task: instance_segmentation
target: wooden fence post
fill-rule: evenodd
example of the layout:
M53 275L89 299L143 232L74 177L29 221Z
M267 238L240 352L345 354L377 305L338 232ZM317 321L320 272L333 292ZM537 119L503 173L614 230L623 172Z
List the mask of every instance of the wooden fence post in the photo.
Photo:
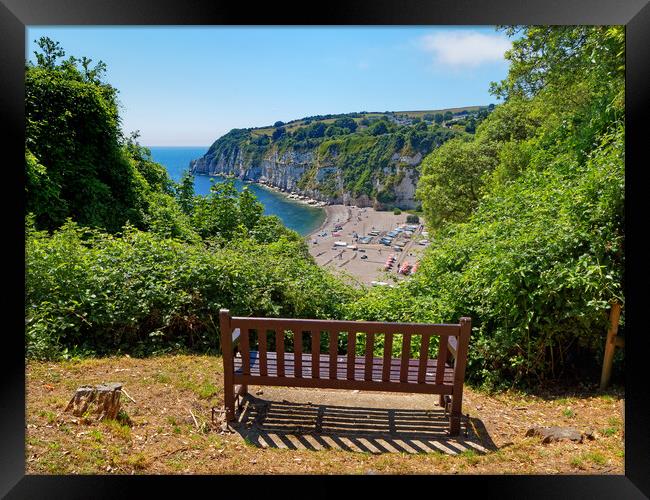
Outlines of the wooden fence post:
M618 301L614 301L611 307L609 321L609 326L607 336L602 371L601 376L600 389L604 390L609 384L611 376L612 364L616 346L622 347L624 343L622 338L618 339L617 336L619 322L621 310L621 305Z

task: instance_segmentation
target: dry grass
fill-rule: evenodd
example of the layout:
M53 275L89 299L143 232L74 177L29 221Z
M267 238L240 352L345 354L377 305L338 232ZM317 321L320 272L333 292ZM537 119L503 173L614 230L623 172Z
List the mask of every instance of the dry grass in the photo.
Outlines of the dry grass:
M255 447L236 434L221 433L211 422L211 408L223 405L221 358L204 356L167 356L145 359L123 357L56 363L29 362L27 370L27 474L235 474L248 473L275 474L354 474L377 473L400 474L426 473L469 474L623 474L624 446L622 437L621 394L614 391L605 395L565 392L533 395L514 392L487 394L466 388L463 411L482 421L497 450L486 454L469 451L453 456L440 453L418 454L396 453L376 454L334 450L311 451ZM113 421L84 425L62 411L78 385L121 381L135 403L123 397L123 408L132 420L131 427ZM595 429L596 440L580 443L564 442L542 445L537 438L524 437L526 430L533 425L570 425L582 430Z

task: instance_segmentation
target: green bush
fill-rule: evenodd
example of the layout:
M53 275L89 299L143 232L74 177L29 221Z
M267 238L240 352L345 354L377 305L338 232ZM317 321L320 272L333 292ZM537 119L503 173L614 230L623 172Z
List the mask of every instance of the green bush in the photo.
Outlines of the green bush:
M462 316L472 316L474 326L469 353L468 378L482 382L528 382L569 373L585 361L594 369L602 360L603 337L606 331L608 302L615 297L622 301L623 264L622 260L623 168L624 141L621 132L607 138L586 164L562 171L526 172L519 182L502 189L484 201L467 223L448 228L431 246L416 275L407 283L394 289L370 290L368 294L350 306L348 313L351 318L373 320L455 322Z
M474 318L467 373L469 379L490 384L533 384L544 379L573 375L599 376L610 300L623 301L624 274L624 30L620 27L507 27L508 33L523 32L507 57L512 61L508 78L493 90L507 100L481 121L473 138L451 140L424 160L418 191L428 224L437 230L436 239L428 249L416 275L393 289L373 289L348 307L349 318L371 320L457 322L462 315Z
M341 316L340 306L350 299L351 291L313 263L302 241L289 241L285 237L266 245L248 239L235 241L225 248L206 247L204 243L188 243L127 227L122 235L112 235L80 226L70 221L52 234L36 230L30 217L27 224L26 247L26 347L28 356L42 358L58 357L66 349L102 354L126 352L136 355L186 348L204 351L218 349L218 310L223 306L237 315L327 318Z
M395 215L399 215L403 212L400 211L402 210L398 208L394 208L393 213Z

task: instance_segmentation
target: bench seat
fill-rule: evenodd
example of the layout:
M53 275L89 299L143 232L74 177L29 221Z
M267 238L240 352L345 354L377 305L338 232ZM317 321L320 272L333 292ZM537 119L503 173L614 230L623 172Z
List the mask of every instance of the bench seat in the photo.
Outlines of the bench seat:
M330 354L320 354L319 369L319 379L324 380L330 379ZM286 352L284 356L284 377L295 378L295 364L294 353ZM355 356L354 381L365 381L365 356ZM270 350L267 354L267 377L278 377L277 362L277 353ZM438 359L428 359L424 384L434 385ZM339 355L337 359L337 375L336 380L346 380L348 368L347 355ZM390 366L390 374L388 382L395 383L400 383L401 360L392 358ZM312 379L312 354L302 353L302 378ZM383 358L373 358L372 371L372 382L382 382L383 364ZM410 359L409 364L407 381L402 383L417 384L419 360ZM255 351L250 351L250 376L260 377L259 353ZM454 382L453 368L447 363L444 370L443 384L452 386ZM242 358L238 356L234 358L234 376L242 376Z

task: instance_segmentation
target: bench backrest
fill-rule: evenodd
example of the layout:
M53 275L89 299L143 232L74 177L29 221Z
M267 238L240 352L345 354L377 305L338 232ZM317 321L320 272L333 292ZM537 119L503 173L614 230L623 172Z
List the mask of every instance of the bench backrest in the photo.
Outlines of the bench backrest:
M463 317L458 324L399 323L276 318L231 317L228 310L222 309L220 315L221 341L225 367L233 367L235 348L241 353L243 375L250 375L250 350L257 350L260 375L267 376L268 331L274 339L277 362L277 377L284 377L286 339L292 339L296 378L304 377L302 368L303 340L306 335L309 339L311 358L311 378L320 378L321 334L325 333L328 337L330 379L336 379L339 353L339 339L341 335L347 336L347 380L355 380L355 350L358 334L365 334L365 357L364 368L365 380L372 381L372 376L375 341L378 335L384 335L383 352L382 381L389 381L394 335L402 334L402 346L400 360L400 382L407 382L412 339L417 336L421 337L418 361L418 383L425 383L427 363L429 359L429 349L431 336L440 337L435 378L435 384L443 384L445 363L452 361L454 366L454 384L463 384L472 319Z

